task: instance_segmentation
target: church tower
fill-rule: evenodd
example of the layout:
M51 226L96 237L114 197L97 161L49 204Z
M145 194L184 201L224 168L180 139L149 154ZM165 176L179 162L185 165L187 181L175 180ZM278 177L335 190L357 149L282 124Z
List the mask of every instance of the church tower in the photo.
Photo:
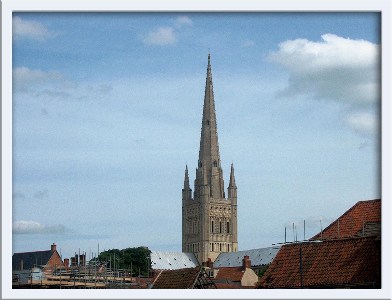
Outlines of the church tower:
M238 250L237 227L237 187L235 181L234 168L232 163L231 167L230 178L226 199L224 187L223 172L221 166L218 139L217 126L210 59L209 53L208 60L203 111L200 142L199 157L196 172L196 178L194 182L194 193L192 199L192 190L189 183L188 167L186 166L185 172L184 185L182 192L182 252L191 252L195 253L200 263L206 263L210 258L213 262L221 252L234 252Z

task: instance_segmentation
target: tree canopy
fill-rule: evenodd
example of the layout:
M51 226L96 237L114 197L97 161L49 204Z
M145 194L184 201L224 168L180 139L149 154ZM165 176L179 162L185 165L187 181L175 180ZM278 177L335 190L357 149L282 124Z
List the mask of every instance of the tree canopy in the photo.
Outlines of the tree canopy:
M97 258L93 258L90 262L105 263L107 267L114 269L123 269L130 272L132 270L133 276L138 276L139 274L143 276L148 276L149 271L151 268L150 253L152 252L146 247L141 246L139 247L128 248L122 249L112 249L101 252Z

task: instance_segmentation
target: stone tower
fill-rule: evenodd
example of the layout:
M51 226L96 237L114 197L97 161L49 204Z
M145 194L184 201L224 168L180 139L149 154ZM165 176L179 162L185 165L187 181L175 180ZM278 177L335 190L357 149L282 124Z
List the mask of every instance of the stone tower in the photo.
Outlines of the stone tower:
M234 252L238 250L237 229L237 189L235 180L233 163L231 167L230 180L228 188L228 193L226 199L224 188L224 183L219 150L217 127L210 58L210 54L208 54L208 62L205 91L202 122L198 165L196 171L196 178L194 182L194 193L192 199L192 190L189 183L188 166L185 170L184 186L182 190L182 252L191 252L195 253L200 263L206 263L210 258L213 262L220 252Z

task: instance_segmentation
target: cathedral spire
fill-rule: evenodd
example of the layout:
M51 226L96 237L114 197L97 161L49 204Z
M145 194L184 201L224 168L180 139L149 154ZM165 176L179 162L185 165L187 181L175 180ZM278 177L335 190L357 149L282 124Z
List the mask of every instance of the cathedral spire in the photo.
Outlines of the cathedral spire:
M182 189L182 252L194 252L200 264L203 265L209 262L213 262L221 252L234 252L238 251L237 219L237 189L235 180L233 163L231 166L230 181L228 188L228 197L226 198L224 186L223 173L221 165L218 140L216 113L212 79L211 62L211 56L208 52L208 57L202 120L199 154L194 183L194 190L193 199L189 183L188 168L186 165L184 181L184 189Z
M202 125L201 134L199 156L199 167L205 165L209 171L213 165L220 166L220 158L218 140L217 127L215 109L215 105L213 89L212 76L210 58L210 54L208 54L208 60L206 81L203 111Z

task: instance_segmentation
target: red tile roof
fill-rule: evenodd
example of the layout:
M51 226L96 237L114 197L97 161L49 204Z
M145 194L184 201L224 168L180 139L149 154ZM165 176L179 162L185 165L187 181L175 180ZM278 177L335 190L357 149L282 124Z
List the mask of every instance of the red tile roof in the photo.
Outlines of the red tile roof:
M320 233L311 238L311 240L324 239L331 239L344 238L362 235L363 230L369 235L374 233L378 229L373 225L381 222L381 199L377 199L375 200L359 201L341 216L322 231L322 237Z
M225 283L215 283L217 289L255 289L255 286L243 286L235 284Z
M173 270L164 270L158 274L157 278L153 284L153 289L188 289L193 287L197 279L200 272L200 266L195 268L189 268Z
M241 281L244 274L243 268L241 267L220 267L215 279L228 279L231 281L235 282L239 282Z
M302 255L302 287L348 287L352 286L359 287L380 287L381 281L381 244L380 240L374 237L365 237L335 240L330 240L321 242L297 243L282 246L274 260L269 267L260 280L259 288L297 288L301 287L300 257L300 250Z
M243 288L239 285L236 285L227 283L215 283L215 284L217 287L217 289L236 289Z
M164 270L158 273L152 287L154 289L191 289L195 288L200 289L205 289L216 288L216 286L208 277L204 270L200 266L193 268L188 268L172 270Z

